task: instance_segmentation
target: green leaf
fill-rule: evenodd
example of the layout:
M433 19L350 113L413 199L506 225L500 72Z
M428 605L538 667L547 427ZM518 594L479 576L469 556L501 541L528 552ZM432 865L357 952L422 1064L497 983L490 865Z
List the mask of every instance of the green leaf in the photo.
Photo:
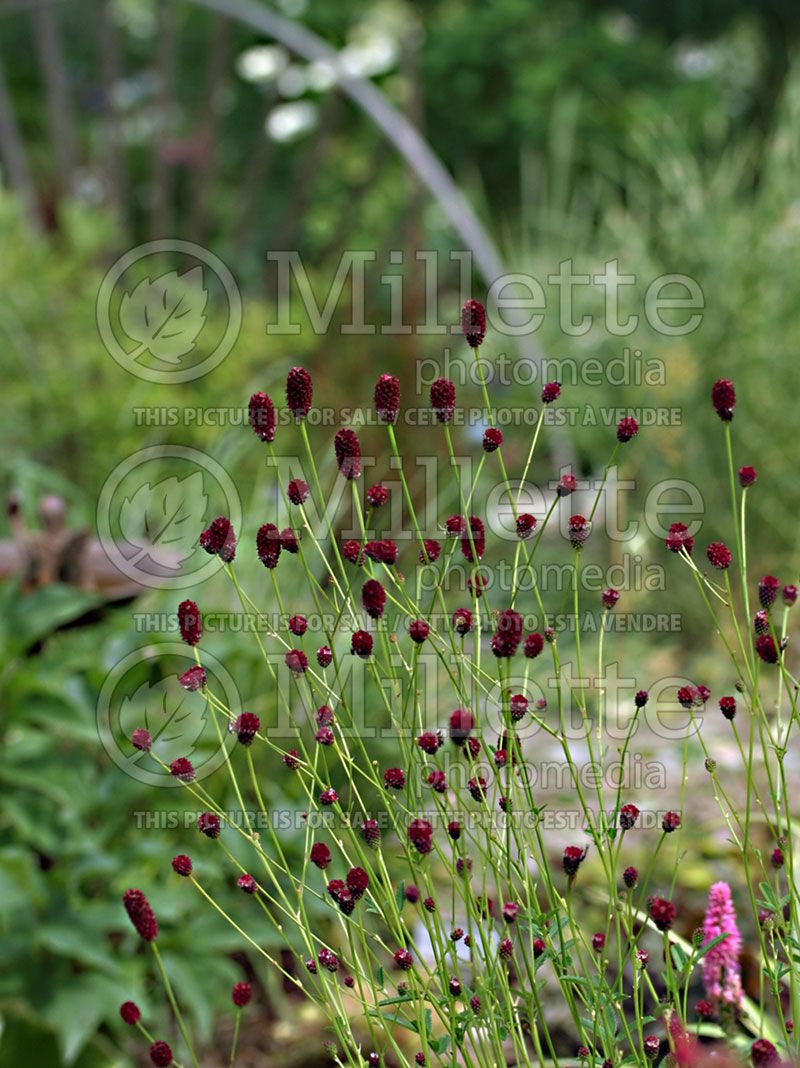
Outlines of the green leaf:
M81 975L60 989L45 1010L44 1017L55 1029L63 1061L68 1065L73 1064L103 1019L110 1014L123 996L116 984L109 984L108 979L97 975Z

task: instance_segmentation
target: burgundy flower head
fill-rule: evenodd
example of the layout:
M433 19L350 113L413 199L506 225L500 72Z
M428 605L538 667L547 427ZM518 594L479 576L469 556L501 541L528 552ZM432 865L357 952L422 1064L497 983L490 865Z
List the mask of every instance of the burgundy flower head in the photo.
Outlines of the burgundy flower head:
M207 683L207 675L205 669L199 665L195 665L182 674L179 679L180 685L189 692L195 692L204 688Z
M144 728L135 728L131 735L131 741L135 748L140 751L149 752L152 745L152 740L150 732Z
M755 483L757 479L757 473L755 468L751 466L744 466L739 469L739 480L742 488L747 488Z
M334 741L334 732L330 726L320 726L315 735L315 739L318 744L326 746L332 745Z
M485 801L487 785L486 779L481 776L469 778L467 786L470 794L475 801L481 802Z
M497 450L503 444L503 434L499 429L490 427L484 433L482 442L483 450L487 453L491 453Z
M360 566L363 562L363 552L360 543L356 540L346 540L342 545L342 556L350 563Z
M449 718L449 734L451 742L457 746L463 746L474 728L474 718L472 714L469 710L461 708L456 708L451 714Z
M279 534L280 545L283 551L292 554L297 554L299 550L298 534L291 528L284 528Z
M515 922L520 911L520 906L515 902L505 902L502 907L502 914L505 922L510 924Z
M665 833L671 833L678 829L681 825L681 817L679 813L675 811L669 811L664 814L662 821L662 828Z
M340 962L336 954L326 947L319 949L318 958L319 964L329 972L334 973L338 971Z
M463 517L459 515L451 515L445 522L444 528L446 537L451 538L459 538L466 530L466 523Z
M404 888L404 898L411 904L415 904L420 900L421 893L418 887L413 884L407 884Z
M430 403L439 422L444 424L452 421L456 400L455 387L451 380L444 378L437 378L430 387Z
M412 821L408 828L408 834L409 840L416 850L423 855L431 852L432 848L432 825L426 820L421 818Z
M152 1064L158 1068L168 1068L173 1062L173 1055L170 1047L165 1041L156 1041L151 1044L149 1054Z
M187 877L191 875L193 867L190 857L184 854L179 854L174 857L172 861L172 868L175 873L183 877Z
M390 497L389 490L381 484L377 484L367 489L366 498L368 505L372 508L376 508L381 507L387 503Z
M638 434L639 428L637 420L632 417L624 417L618 422L616 433L618 441L625 444Z
M649 699L649 693L645 690L639 690L634 697L634 703L637 708L645 707Z
M519 722L527 713L529 709L529 700L522 694L511 695L509 702L510 715L514 722Z
M218 555L223 562L228 563L235 559L236 537L230 520L223 516L219 516L200 534L199 545L210 555Z
M245 894L254 895L258 887L256 882L252 875L244 872L237 880L237 885Z
M427 638L430 632L430 628L427 622L421 619L411 620L409 627L409 635L416 644L422 644Z
M754 616L753 624L754 632L757 636L769 633L770 625L770 621L769 612L765 609L760 609Z
M613 588L607 588L602 591L602 602L604 607L609 610L614 608L618 601L620 596L619 591Z
M346 480L353 480L359 478L362 472L361 446L358 437L352 429L345 427L336 432L334 443L334 448L339 471Z
M587 847L567 846L564 850L562 860L562 865L565 872L569 878L574 878L587 854Z
M362 588L362 605L369 616L374 619L378 619L382 617L385 611L386 597L385 589L379 581L375 579L368 579Z
M452 618L452 625L457 634L464 636L472 630L473 623L471 611L465 608L459 608L454 611Z
M305 634L308 628L308 623L307 618L300 614L291 616L288 622L288 630L294 635L300 637Z
M713 384L711 395L712 397L712 403L719 417L724 421L731 421L733 417L736 400L735 390L732 381L728 379L721 379Z
M290 502L295 505L301 505L304 501L308 499L310 493L308 485L303 479L293 479L288 483L287 490L287 496Z
M395 542L390 539L381 539L367 542L364 547L364 554L373 561L385 564L390 567L397 562L398 554L398 548Z
M398 949L394 954L394 960L395 964L399 969L407 971L411 969L414 962L412 954L406 949Z
M319 842L315 842L312 846L309 856L312 863L321 870L327 868L331 861L331 853L329 848L325 843Z
M677 692L677 699L683 708L688 709L695 707L701 707L710 694L706 687L687 685L679 688Z
M542 402L548 404L558 399L561 393L561 385L558 381L553 381L545 384L542 390Z
M538 632L533 632L526 637L524 645L524 655L530 659L534 659L540 655L544 647L544 637Z
M461 326L462 332L469 346L474 349L480 347L485 337L486 329L486 315L484 306L477 300L469 299L464 304L461 311Z
M197 826L199 831L211 839L216 839L220 833L220 821L217 815L211 812L205 812L198 815Z
M183 639L187 645L197 645L203 635L203 620L200 614L200 610L194 601L186 600L178 604L177 611L177 624Z
M442 794L446 792L447 784L445 773L441 770L435 769L428 776L426 781L428 786L432 788L436 792Z
M672 927L678 911L672 902L657 896L652 896L648 902L648 909L650 917L657 928L661 931L667 931Z
M296 419L302 419L306 417L312 404L313 388L311 377L305 369L298 367L293 367L287 375L286 388L286 400L287 406Z
M780 583L778 579L770 574L762 578L758 584L759 601L762 607L766 609L770 608L775 602L780 587Z
M389 768L384 773L384 784L386 788L397 790L401 790L405 787L406 781L406 777L404 771L400 768Z
M591 522L578 513L569 518L568 534L570 542L573 548L577 549L581 549L588 538L591 528Z
M191 762L188 758L182 757L171 762L170 767L171 775L182 782L187 783L191 783L195 777L195 770Z
M308 663L306 655L302 650L294 649L285 654L284 659L286 666L292 673L297 675L304 674L307 669Z
M510 658L516 653L522 639L523 623L522 616L513 609L506 609L499 614L498 621L498 626L491 643L492 651L497 658Z
M151 942L156 940L158 933L158 924L148 900L141 890L135 889L128 889L123 896L123 903L129 918L135 930L144 941Z
M351 653L358 656L363 659L367 659L371 656L373 647L373 640L372 636L369 632L362 630L355 631L351 638Z
M252 998L252 988L250 983L244 982L238 982L232 986L231 994L232 1002L237 1008L241 1008L249 1004Z
M120 1007L120 1016L125 1023L132 1026L136 1024L141 1017L141 1012L138 1006L133 1001L125 1001Z
M577 480L575 476L571 474L565 474L560 477L557 489L557 495L561 497L569 496L577 490Z
M776 1048L768 1039L760 1038L755 1041L751 1047L751 1058L754 1068L767 1068L780 1062L780 1058Z
M637 885L638 879L638 870L632 866L628 866L623 872L623 882L628 889L632 889Z
M719 702L719 707L722 714L727 720L733 720L736 714L736 702L734 696L723 696Z
M671 551L677 553L683 549L687 554L691 555L694 545L694 538L689 532L688 527L679 521L671 525L665 542L667 548Z
M247 746L251 744L257 733L260 728L260 719L256 714L249 712L244 712L237 717L234 726L234 731L240 744Z
M777 663L779 655L777 646L771 635L761 635L756 639L755 646L757 654L764 663L771 664Z
M369 879L365 870L360 867L354 867L348 873L346 877L346 885L354 900L359 900L365 893L369 885Z
M257 554L260 561L268 570L277 567L282 547L278 527L271 523L266 523L261 526L257 532L256 540Z
M365 842L371 847L376 846L380 841L381 836L380 827L376 819L368 819L364 821L361 829Z
M399 412L400 398L400 384L397 378L389 374L382 374L377 381L374 392L374 404L377 416L382 423L389 424L395 423Z
M318 665L323 668L329 667L332 662L332 650L327 646L321 646L317 651L316 657Z
M516 520L516 531L517 535L521 540L525 540L532 535L537 524L536 518L532 515L527 513L519 514Z
M731 553L728 547L722 542L712 542L707 549L707 558L712 566L720 570L725 570L729 567L731 560Z
M438 733L431 731L424 731L417 737L417 744L420 749L429 755L434 755L439 749L442 743L442 739Z
M619 819L620 827L624 830L629 830L633 828L641 812L636 805L628 803L622 806L619 811Z
M275 410L271 399L265 392L256 392L251 396L248 407L248 413L249 423L256 435L263 441L269 443L274 442L276 427Z
M423 546L419 548L418 557L420 564L433 563L438 559L441 553L441 546L439 542L433 539L423 539Z
M482 559L485 549L485 529L482 521L478 516L472 515L469 518L469 530L465 530L461 537L461 547L462 553L468 562L475 562Z
M785 606L791 607L796 603L798 595L798 587L792 584L788 584L783 587L782 595Z

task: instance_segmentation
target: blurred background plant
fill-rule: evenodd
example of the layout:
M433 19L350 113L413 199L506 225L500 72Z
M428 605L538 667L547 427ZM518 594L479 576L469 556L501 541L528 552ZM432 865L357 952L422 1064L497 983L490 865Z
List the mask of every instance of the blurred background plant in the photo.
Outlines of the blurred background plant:
M288 366L302 361L331 406L352 405L352 381L392 371L413 395L415 360L442 356L441 340L413 335L342 336L334 327L349 316L347 289L326 335L265 336L265 324L275 318L274 282L265 249L298 249L320 285L333 277L342 249L371 248L377 253L364 316L377 324L389 320L388 291L376 282L396 248L405 252L404 322L421 319L424 288L414 251L435 248L443 259L463 244L442 211L364 113L337 91L337 68L303 60L237 22L192 4L139 0L7 0L0 9L0 142L5 190L0 201L0 325L4 375L0 477L33 526L39 498L56 493L67 502L71 523L93 526L99 491L115 462L139 448L171 441L207 449L236 475L250 536L264 518L267 478L242 427L136 425L131 409L177 402L163 387L126 376L102 348L94 316L102 274L121 251L156 236L175 236L207 244L231 267L246 299L237 348L219 369L180 388L181 405L237 407L257 388L278 394ZM549 314L535 337L542 354L555 359L619 358L625 346L665 362L667 386L656 399L681 408L681 425L648 428L647 444L629 457L639 487L690 470L704 497L706 540L725 535L727 510L721 437L709 442L704 418L709 382L724 374L738 384L740 423L753 428L748 444L766 491L750 495L753 556L784 581L797 580L799 484L788 467L800 388L800 202L798 196L800 81L794 65L800 10L781 0L657 6L643 3L435 0L282 0L276 9L337 48L339 70L371 80L419 130L471 200L510 268L544 279L569 257L579 272L596 273L612 258L638 279L624 294L636 312L651 279L671 271L689 274L704 288L705 312L700 330L671 340L641 324L626 338L610 336L600 323L582 337L566 338ZM175 805L173 795L122 776L98 746L95 708L107 670L142 640L131 627L131 610L58 584L21 595L14 577L2 586L2 818L0 822L0 1065L131 1065L117 1005L133 993L149 1009L145 963L122 952L118 891L145 881L170 933L165 955L205 1042L236 978L257 968L225 927L156 874L179 844L173 831L141 833L132 814ZM720 674L716 655L694 648L707 624L680 588L659 594L659 611L682 611L681 633L630 641L625 656L642 664ZM259 694L257 651L235 635L220 635L213 646L246 695ZM575 386L575 403L615 407L655 403L646 386L613 386ZM565 432L580 473L594 475L606 452L607 427ZM455 264L439 274L440 304L455 323L461 295ZM273 1022L287 1018L287 992L265 973L257 975ZM204 608L233 606L227 586L214 580L203 587ZM510 406L537 402L537 388L511 385L500 396ZM174 595L149 591L135 610L173 611ZM510 432L508 454L521 467L528 445L524 432ZM602 309L601 290L587 286L583 311ZM646 560L659 539L643 535L634 547ZM550 479L560 457L554 452L533 478ZM479 390L467 387L463 402L480 404ZM423 429L417 448L438 448ZM637 490L627 512L642 510ZM490 334L487 355L501 352Z

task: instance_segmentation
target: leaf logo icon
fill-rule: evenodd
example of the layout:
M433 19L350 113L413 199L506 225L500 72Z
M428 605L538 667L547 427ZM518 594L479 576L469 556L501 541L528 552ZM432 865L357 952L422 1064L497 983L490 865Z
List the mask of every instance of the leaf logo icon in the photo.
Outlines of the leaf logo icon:
M152 685L145 681L132 696L124 698L120 706L120 728L128 739L135 728L143 725L150 731L154 749L166 764L181 756L191 757L206 724L205 703L182 689L176 675L167 677ZM134 763L143 757L138 751L130 758Z
M205 492L202 472L196 471L182 479L174 476L166 478L154 486L148 483L140 487L131 498L124 498L120 512L120 531L127 542L137 547L138 553L128 562L134 565L146 557L159 566L176 571L195 550L198 531L202 526L208 503Z
M131 292L124 295L119 307L119 319L122 330L139 345L127 355L133 362L148 353L161 362L176 365L195 347L196 340L206 321L204 312L209 297L204 283L202 266L197 266L180 275L176 271L168 272L155 279L145 278Z

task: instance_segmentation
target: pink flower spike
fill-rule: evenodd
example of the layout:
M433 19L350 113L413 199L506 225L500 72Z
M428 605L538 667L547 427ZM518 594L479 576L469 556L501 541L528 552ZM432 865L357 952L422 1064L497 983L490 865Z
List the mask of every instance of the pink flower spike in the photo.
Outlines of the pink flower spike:
M722 1005L738 1010L743 1004L743 996L739 958L741 953L742 944L730 888L726 882L719 882L711 885L703 928L705 945L724 935L724 939L711 948L705 955L702 962L704 987L709 1000L719 1009Z

